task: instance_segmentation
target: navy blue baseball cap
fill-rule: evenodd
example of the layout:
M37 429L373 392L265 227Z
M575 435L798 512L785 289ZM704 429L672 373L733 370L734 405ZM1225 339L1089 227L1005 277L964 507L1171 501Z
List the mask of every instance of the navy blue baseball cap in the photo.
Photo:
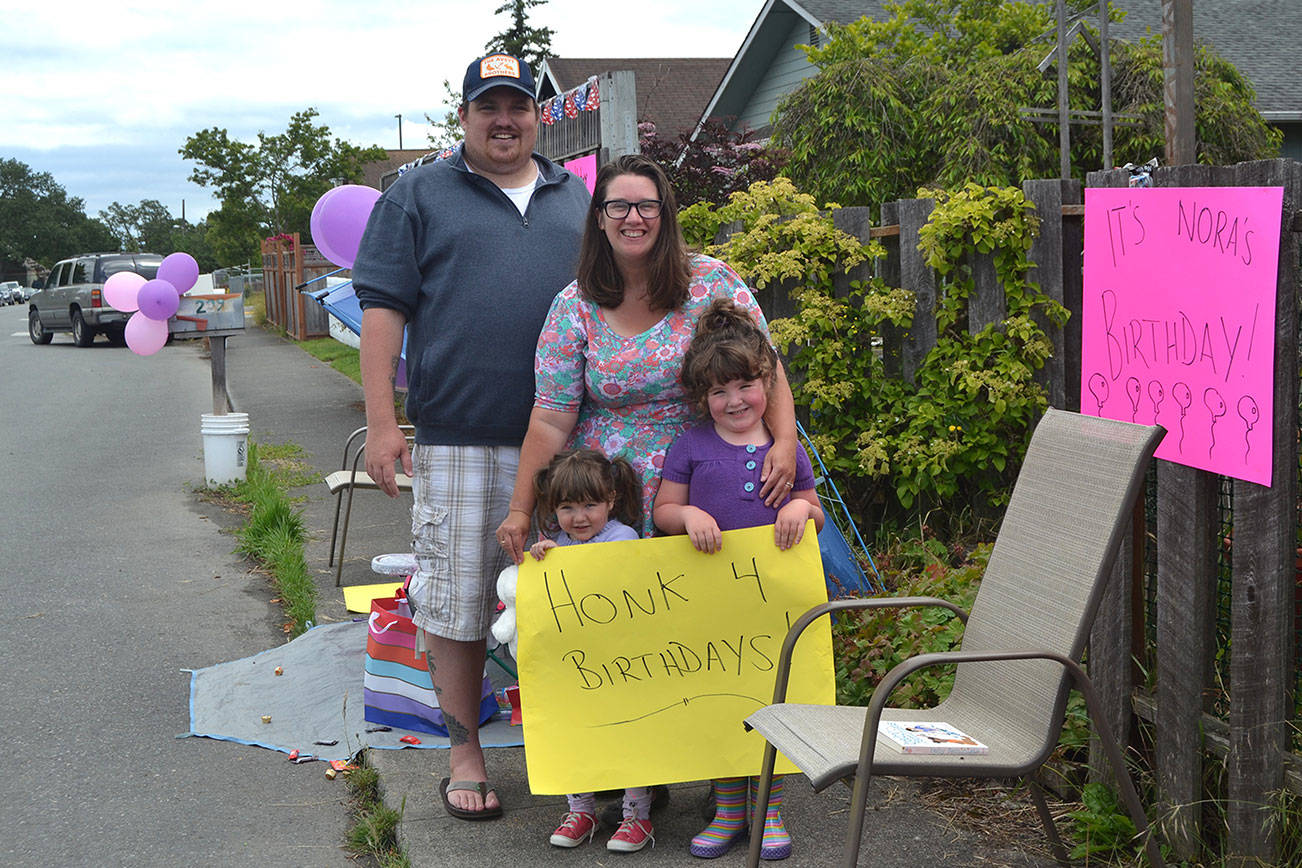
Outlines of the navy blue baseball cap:
M525 94L531 98L535 98L535 85L532 73L528 64L513 56L503 53L494 53L473 61L468 67L463 82L463 101L472 102L491 88L502 86L511 87Z

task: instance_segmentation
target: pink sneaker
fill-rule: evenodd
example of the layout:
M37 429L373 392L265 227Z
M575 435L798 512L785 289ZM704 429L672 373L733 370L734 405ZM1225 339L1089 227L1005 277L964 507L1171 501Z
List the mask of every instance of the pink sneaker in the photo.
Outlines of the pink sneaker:
M617 852L635 852L641 850L649 843L654 847L654 839L652 833L652 825L649 819L639 819L631 817L625 817L616 832L607 843L607 850Z
M571 811L566 814L562 823L551 836L549 840L552 845L564 848L574 848L592 839L599 826L596 818L593 814Z

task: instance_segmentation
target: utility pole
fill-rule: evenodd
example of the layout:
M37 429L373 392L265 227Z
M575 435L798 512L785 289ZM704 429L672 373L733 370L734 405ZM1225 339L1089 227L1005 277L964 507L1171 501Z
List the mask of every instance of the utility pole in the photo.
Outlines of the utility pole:
M1193 13L1192 0L1162 0L1162 42L1163 46L1165 155L1167 165L1186 165L1196 163L1194 84Z
M1105 172L1113 167L1112 153L1113 147L1113 127L1111 85L1110 46L1108 0L1099 0L1100 47L1099 53L1100 61L1102 132L1103 161L1102 168Z
M395 116L398 122L398 138L399 150L403 150L402 137L402 114L396 114Z

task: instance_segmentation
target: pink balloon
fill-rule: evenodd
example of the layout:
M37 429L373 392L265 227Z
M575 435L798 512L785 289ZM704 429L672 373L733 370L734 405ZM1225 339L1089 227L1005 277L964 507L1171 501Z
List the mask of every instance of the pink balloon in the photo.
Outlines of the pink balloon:
M137 296L140 289L146 283L146 279L137 273L124 271L115 273L107 278L103 286L102 295L105 302L115 309L125 312L133 312L138 310Z
M124 331L127 346L135 353L142 356L152 355L164 346L168 337L169 331L166 320L154 320L137 311L129 319Z
M160 279L154 279L146 282L140 289L138 296L139 312L147 318L164 322L177 312L179 305L179 295L176 289L170 282Z
M156 277L173 285L178 295L183 294L195 285L199 272L199 267L196 261L190 254L182 252L176 252L165 257L160 265Z
M353 266L364 230L372 209L381 194L376 189L360 185L345 185L328 192L319 200L310 221L310 228L314 244L329 261L348 269Z

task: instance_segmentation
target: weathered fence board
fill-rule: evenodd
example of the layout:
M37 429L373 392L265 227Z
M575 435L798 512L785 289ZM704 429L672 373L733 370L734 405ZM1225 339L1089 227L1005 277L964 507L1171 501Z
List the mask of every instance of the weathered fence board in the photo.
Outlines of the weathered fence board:
M1136 615L1132 601L1136 584L1134 565L1136 558L1136 546L1144 546L1143 534L1137 541L1132 527L1127 533L1102 599L1091 633L1088 656L1088 670L1104 708L1104 722L1116 738L1125 744L1133 740L1132 730L1134 723L1130 699L1135 682L1132 654L1133 634L1142 617ZM1099 741L1095 736L1090 743L1090 773L1093 780L1112 783L1113 776ZM1128 174L1121 171L1090 173L1087 180L1090 186L1125 187L1128 183ZM1077 368L1067 372L1067 379L1080 380L1078 343ZM1073 309L1073 319L1079 321L1080 307Z
M1165 734L1156 742L1155 763L1159 787L1163 833L1181 859L1194 860L1200 855L1202 799L1202 746L1199 728L1187 725L1203 712L1205 692L1211 685L1214 648L1218 481L1214 474L1159 460L1157 516L1157 705L1156 730ZM1215 182L1210 166L1182 166L1161 171L1162 186L1208 186Z
M1064 304L1065 272L1069 268L1064 256L1067 245L1066 231L1071 223L1060 217L1063 205L1080 203L1080 182L1066 182L1054 179L1025 181L1022 188L1027 199L1035 205L1040 221L1040 233L1033 243L1028 257L1035 265L1029 276L1051 300ZM1037 323L1046 333L1057 350L1036 375L1036 380L1045 389L1051 406L1062 408L1067 407L1065 375L1064 328L1053 323L1038 312L1033 315Z
M1295 569L1293 557L1297 531L1298 408L1297 297L1298 250L1296 237L1286 233L1281 244L1277 281L1275 348L1272 485L1268 487L1239 480L1234 482L1234 520L1230 687L1231 747L1228 764L1228 834L1232 864L1258 864L1257 859L1274 860L1279 854L1279 824L1267 822L1272 801L1283 782L1282 753L1287 744L1287 725L1292 709ZM1241 165L1236 182L1245 186L1284 186L1284 214L1290 216L1302 203L1302 164L1278 160Z
M937 300L936 274L926 265L923 254L917 248L918 230L925 225L935 203L931 199L901 201L898 203L900 267L901 285L915 293L916 303L914 320L900 348L901 362L901 375L906 382L913 383L926 355L936 344L938 335L934 312Z

